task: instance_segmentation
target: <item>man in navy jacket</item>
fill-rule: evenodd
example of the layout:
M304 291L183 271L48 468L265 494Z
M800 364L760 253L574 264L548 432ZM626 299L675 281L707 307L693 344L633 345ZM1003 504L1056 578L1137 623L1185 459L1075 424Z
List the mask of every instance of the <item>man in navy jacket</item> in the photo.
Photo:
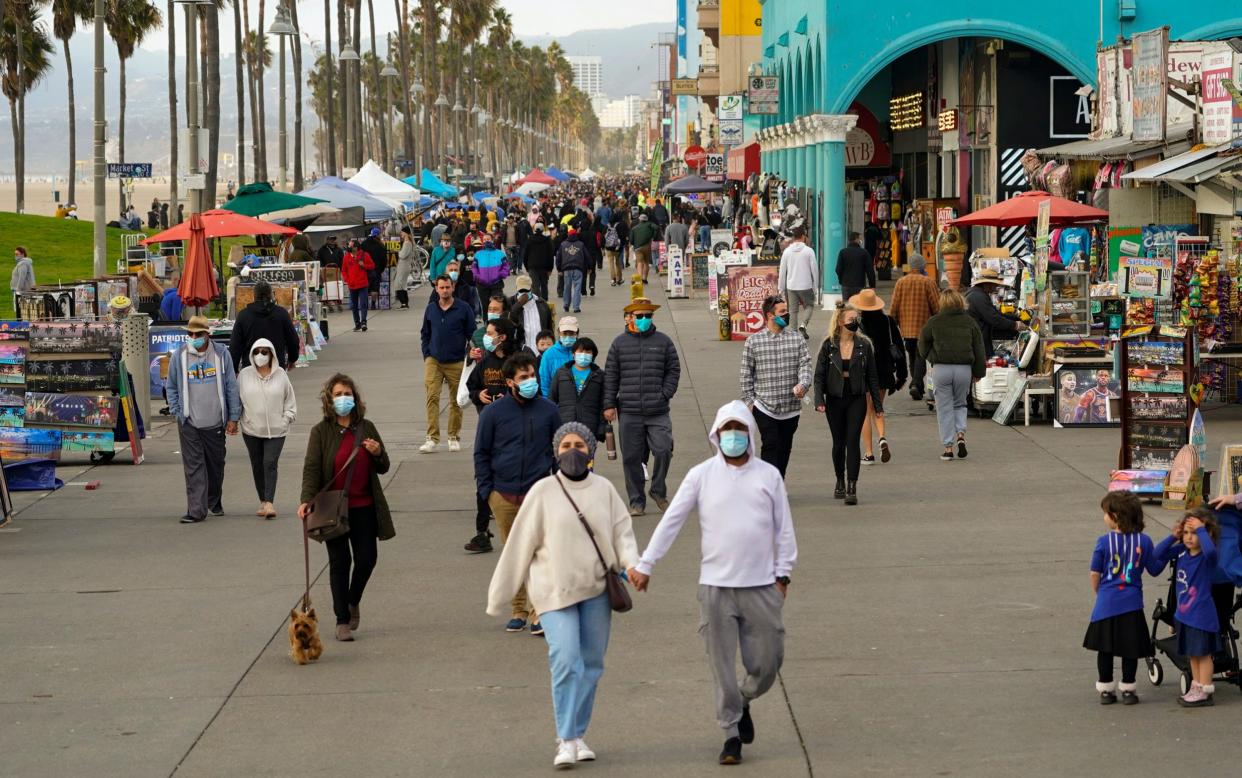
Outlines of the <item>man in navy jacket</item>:
M421 331L421 348L425 366L425 378L427 421L427 438L419 450L423 453L435 452L439 444L439 408L441 388L446 383L449 387L448 440L449 450L453 452L461 450L459 437L462 424L462 410L456 403L455 394L460 380L467 348L476 326L475 314L471 307L454 296L454 283L446 274L436 279L436 298L427 306Z
M479 417L474 453L476 484L480 497L486 499L497 522L502 542L506 540L525 495L536 482L549 474L553 467L552 440L561 423L559 411L556 405L543 397L535 371L536 360L529 352L519 351L504 362L503 375L510 392L485 407ZM522 631L529 616L532 634L542 634L534 608L528 603L524 585L512 600L512 617L507 626L509 632Z

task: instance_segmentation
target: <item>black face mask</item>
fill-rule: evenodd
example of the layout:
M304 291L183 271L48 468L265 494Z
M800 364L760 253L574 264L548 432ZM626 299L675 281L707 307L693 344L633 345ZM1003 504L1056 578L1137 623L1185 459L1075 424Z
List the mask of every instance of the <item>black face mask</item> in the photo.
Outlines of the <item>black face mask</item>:
M559 470L572 480L580 480L585 477L588 471L589 458L587 453L576 449L571 449L558 455L557 459Z
M855 320L844 324L844 328L852 332L858 331L860 327L859 322Z

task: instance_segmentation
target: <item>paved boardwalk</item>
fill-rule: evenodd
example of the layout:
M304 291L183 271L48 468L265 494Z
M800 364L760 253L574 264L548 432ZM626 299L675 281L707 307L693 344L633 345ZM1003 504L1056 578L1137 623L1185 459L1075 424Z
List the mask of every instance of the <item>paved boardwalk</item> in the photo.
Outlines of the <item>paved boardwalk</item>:
M538 775L550 771L554 740L545 645L527 634L509 635L482 610L495 555L467 556L460 549L474 528L470 453L419 455L425 429L418 310L376 314L368 334L348 333L344 316L333 316L336 335L318 364L294 372L301 414L282 461L277 521L259 521L243 445L230 440L225 517L182 527L183 493L175 430L156 422L144 466L61 467L69 487L50 495L21 494L15 530L0 531L0 774L17 776ZM758 775L1077 775L1114 763L1132 775L1202 774L1223 764L1241 723L1242 694L1221 686L1216 710L1184 711L1174 707L1175 685L1154 689L1141 680L1142 706L1103 708L1095 703L1093 657L1079 647L1092 601L1086 567L1100 523L1096 506L1116 451L1117 431L1008 427L972 420L968 461L940 463L934 418L902 393L889 405L893 463L864 469L856 509L831 500L827 424L812 413L803 419L788 477L801 553L785 614L789 637L782 683L754 706L758 737L740 769ZM365 598L362 627L353 645L329 641L318 665L298 668L288 660L283 620L300 595L303 560L294 508L308 429L318 416L317 389L337 369L354 375L394 459L387 485L399 536L380 545L380 561ZM601 759L584 770L607 775L714 775L721 734L714 724L708 670L697 629L697 526L688 526L632 613L617 617L590 738ZM667 302L656 323L678 341L684 377L672 407L676 446L671 485L710 451L704 433L718 406L736 395L739 344L718 342L703 300ZM583 331L605 348L620 327L624 290L606 287L585 302ZM312 547L315 603L331 622L325 553ZM1209 427L1214 447L1240 426L1215 413ZM1153 509L1147 530L1158 539L1175 517ZM641 547L659 519L651 514L635 522ZM601 472L621 486L620 462L601 462ZM472 441L475 413L468 410L464 441ZM822 334L828 318L820 311L811 329ZM97 492L80 488L88 478L104 482ZM1149 609L1164 583L1147 588Z

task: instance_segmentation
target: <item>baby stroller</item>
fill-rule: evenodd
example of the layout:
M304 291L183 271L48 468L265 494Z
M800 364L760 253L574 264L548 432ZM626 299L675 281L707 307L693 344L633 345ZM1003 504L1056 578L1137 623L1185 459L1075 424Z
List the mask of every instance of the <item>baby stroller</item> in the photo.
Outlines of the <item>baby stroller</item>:
M1225 582L1212 585L1212 592L1221 622L1220 630L1222 647L1213 657L1214 679L1234 685L1242 692L1242 675L1240 671L1238 647L1239 632L1236 625L1236 616L1242 608L1242 595L1236 596L1236 588L1242 580L1242 512L1228 508L1216 512L1221 529L1218 547L1217 579L1226 578ZM1180 672L1179 687L1182 695L1189 691L1191 680L1189 659L1177 653L1177 638L1175 633L1160 639L1157 635L1161 622L1175 629L1173 616L1176 602L1177 560L1172 563L1168 591L1165 599L1157 601L1152 614L1152 642L1158 654L1164 654ZM1158 657L1146 658L1149 681L1155 686L1160 686L1164 678L1163 667Z

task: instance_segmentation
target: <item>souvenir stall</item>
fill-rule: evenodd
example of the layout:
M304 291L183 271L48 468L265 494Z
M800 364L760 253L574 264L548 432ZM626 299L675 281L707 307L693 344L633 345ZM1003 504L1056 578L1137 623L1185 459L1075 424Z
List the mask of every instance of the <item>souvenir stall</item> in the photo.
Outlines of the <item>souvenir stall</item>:
M317 359L317 352L327 344L323 326L322 307L317 294L320 284L320 265L316 262L265 265L250 269L243 280L235 288L235 301L239 312L254 300L254 284L259 280L266 280L272 287L274 302L289 311L301 343L300 355L297 365L303 366ZM232 322L213 322L213 338L217 333L231 332Z

